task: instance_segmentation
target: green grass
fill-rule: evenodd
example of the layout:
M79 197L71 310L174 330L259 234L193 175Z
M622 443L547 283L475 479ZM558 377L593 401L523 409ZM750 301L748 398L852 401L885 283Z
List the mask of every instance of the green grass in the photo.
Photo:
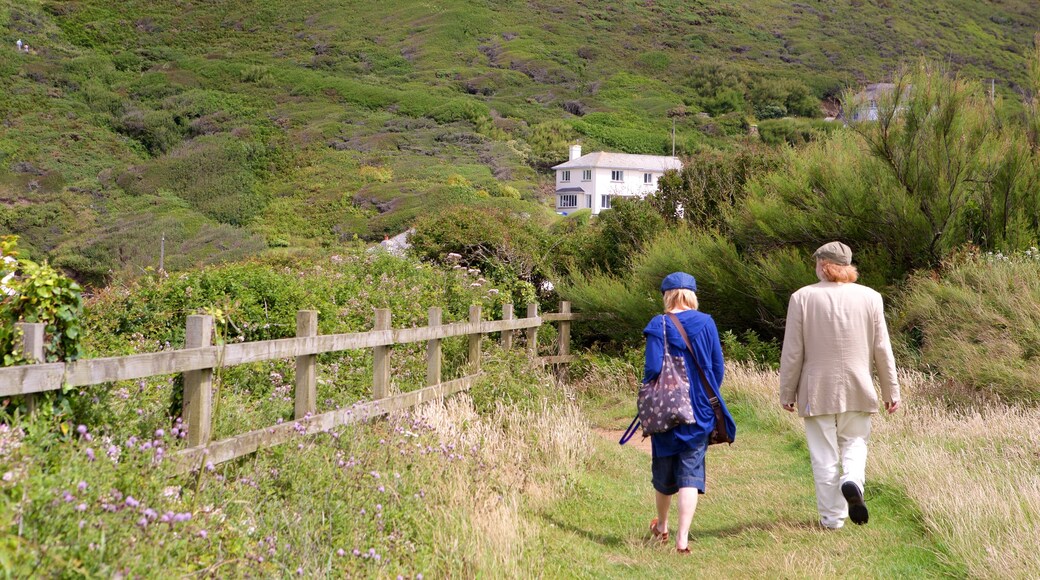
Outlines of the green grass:
M1024 54L1040 21L1033 2L1012 0L993 6L958 0L935 6L927 2L856 2L821 6L770 1L695 3L667 0L586 6L557 2L479 2L448 0L435 5L402 0L341 6L310 0L300 2L237 0L215 4L129 1L116 8L97 0L73 3L0 0L0 35L7 49L20 36L38 49L35 55L1 54L0 232L21 234L35 257L50 257L92 284L156 264L152 256L119 249L110 232L135 228L137 212L128 210L124 198L135 196L156 204L150 214L177 220L185 231L222 230L206 261L234 259L243 239L300 247L337 244L357 236L371 241L408 227L418 214L441 207L427 202L457 173L482 190L499 181L519 190L527 213L549 209L540 189L549 178L543 168L566 158L565 142L580 137L587 150L605 149L664 154L670 149L668 112L681 104L690 115L675 119L679 153L730 145L755 111L784 98L762 87L802 87L815 99L833 96L840 87L882 79L902 61L929 56L980 78L996 78L998 90L1010 97L1025 80ZM243 152L222 147L197 184L183 160L204 147L194 142L229 137L241 143ZM393 171L377 197L396 204L376 209L367 204L369 184L356 171L366 165ZM799 142L817 132L807 121L759 126L773 141ZM46 172L35 193L11 166L25 161ZM550 120L566 128L548 147L537 126ZM170 209L159 190L187 199L190 207ZM173 263L194 263L198 257L171 247ZM692 113L733 107L738 109L706 121ZM564 109L576 105L588 114L578 118ZM140 233L134 246L155 244ZM263 244L250 243L248 253L262 252Z
M589 464L567 496L536 515L543 521L539 550L527 555L532 566L544 568L546 575L577 578L714 577L911 577L934 578L966 575L957 564L927 534L918 511L898 488L884 481L867 481L867 499L871 514L870 524L860 527L850 523L836 533L818 528L811 470L802 435L782 425L755 407L755 402L732 394L729 403L741 431L733 447L711 447L707 460L708 493L701 498L691 529L689 558L676 555L672 545L664 546L649 543L646 528L654 514L649 455L631 446L619 447L615 441L597 440ZM612 429L624 427L618 420L610 420L600 426ZM616 413L593 409L594 416L611 416Z

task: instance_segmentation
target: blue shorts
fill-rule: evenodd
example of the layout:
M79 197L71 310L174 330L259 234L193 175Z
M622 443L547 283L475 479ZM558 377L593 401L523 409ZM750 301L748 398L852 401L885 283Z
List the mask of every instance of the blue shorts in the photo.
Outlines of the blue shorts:
M705 493L705 455L707 448L707 437L701 444L675 455L652 458L652 483L655 490L665 495L674 495L680 488L691 487L697 488L700 494Z

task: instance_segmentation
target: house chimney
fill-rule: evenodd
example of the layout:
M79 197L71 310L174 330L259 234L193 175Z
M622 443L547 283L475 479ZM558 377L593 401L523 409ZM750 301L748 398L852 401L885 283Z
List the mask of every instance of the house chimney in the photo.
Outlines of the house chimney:
M578 158L582 156L581 149L581 144L575 144L570 146L569 153L569 160L573 160Z

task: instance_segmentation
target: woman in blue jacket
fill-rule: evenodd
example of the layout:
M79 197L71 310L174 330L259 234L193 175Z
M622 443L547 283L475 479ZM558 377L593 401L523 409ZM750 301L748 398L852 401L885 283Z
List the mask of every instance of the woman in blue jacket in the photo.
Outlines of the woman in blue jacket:
M696 281L692 275L677 271L665 277L661 285L665 314L654 317L644 330L646 345L643 384L649 382L662 371L664 351L664 336L667 336L670 354L681 353L686 367L696 423L680 425L666 432L651 435L652 451L652 483L656 493L657 516L650 523L652 537L664 541L668 540L668 518L672 495L678 495L678 524L676 546L679 553L689 553L688 534L699 496L705 492L705 473L704 462L709 436L714 427L716 418L694 363L694 357L720 400L731 441L735 436L736 428L719 392L724 373L724 363L717 329L712 317L697 310ZM675 314L686 332L694 351L690 351L668 314Z

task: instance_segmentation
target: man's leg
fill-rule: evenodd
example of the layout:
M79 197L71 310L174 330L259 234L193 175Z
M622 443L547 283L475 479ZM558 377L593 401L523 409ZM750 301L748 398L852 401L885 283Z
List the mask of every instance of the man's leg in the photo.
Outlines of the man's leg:
M867 456L867 447L871 426L871 414L860 412L845 412L837 415L837 439L841 455L842 468L841 491L849 506L850 517L854 523L861 524L867 523L869 515L864 501L865 477L865 468Z
M805 418L806 438L814 476L818 509L822 525L832 528L840 528L848 514L846 502L840 491L839 452L837 437L836 415L822 415Z

